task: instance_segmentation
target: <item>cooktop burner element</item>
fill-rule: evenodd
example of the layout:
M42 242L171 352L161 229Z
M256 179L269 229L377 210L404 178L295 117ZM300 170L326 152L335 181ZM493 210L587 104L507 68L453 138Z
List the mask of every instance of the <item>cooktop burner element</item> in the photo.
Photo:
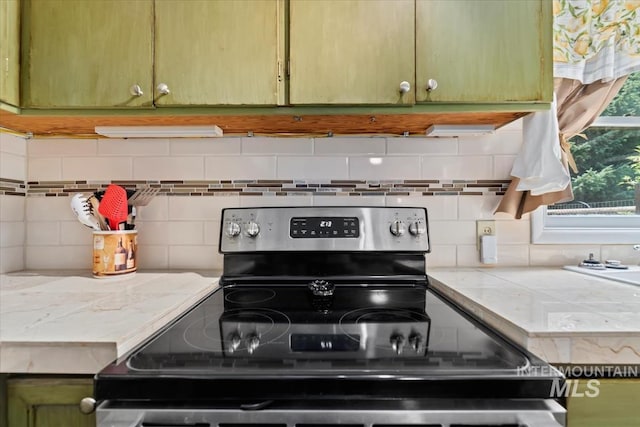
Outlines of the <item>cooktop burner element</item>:
M281 426L353 424L359 426L388 425L417 426L493 425L564 426L564 409L549 397L553 387L561 386L562 376L539 359L504 339L429 287L424 256L430 249L426 210L422 208L321 207L223 209L219 250L224 254L224 269L218 289L127 357L104 369L96 378L95 397L103 402L98 410L98 427L164 425L179 426L265 425L274 422Z

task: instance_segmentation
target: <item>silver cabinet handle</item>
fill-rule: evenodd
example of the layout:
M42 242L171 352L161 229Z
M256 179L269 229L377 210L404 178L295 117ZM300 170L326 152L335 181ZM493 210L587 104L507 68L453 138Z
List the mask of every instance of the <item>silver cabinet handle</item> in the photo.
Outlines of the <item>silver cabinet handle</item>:
M141 88L140 85L136 84L134 84L134 85L130 87L130 91L131 95L139 97L143 95L144 93Z
M166 95L170 93L170 90L167 84L163 83L159 83L156 88L158 92L162 95Z
M434 79L430 79L427 81L427 85L426 90L430 92L431 91L435 90L438 86L438 82Z
M411 87L410 83L406 81L402 81L400 84L399 89L400 93L404 94L409 92L411 88Z

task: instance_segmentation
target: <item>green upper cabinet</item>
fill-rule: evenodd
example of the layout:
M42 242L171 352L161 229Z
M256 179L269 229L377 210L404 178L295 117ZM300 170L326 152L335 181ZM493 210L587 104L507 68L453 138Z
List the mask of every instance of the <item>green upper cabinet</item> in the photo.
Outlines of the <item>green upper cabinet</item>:
M349 104L410 105L415 102L415 0L324 0L320 1L290 0L289 45L290 63L289 102L293 105L316 104ZM410 84L410 91L402 93L400 88L402 81Z
M66 0L25 0L23 39L23 105L29 107L44 108L71 107L123 107L152 106L153 86L151 70L153 50L152 39L153 17L153 2L149 0L96 0L88 1Z
M521 0L515 1L493 0L416 0L416 53L417 101L453 103L551 102L552 97L552 2L547 0ZM435 90L428 91L429 80L435 80L438 86Z
M0 79L0 101L16 106L19 106L19 39L19 0L0 0L0 66L1 70Z
M285 78L279 72L284 60L279 58L279 43L284 40L279 32L281 28L279 16L283 1L273 0L196 1L172 0L163 0L155 2L155 59L154 72L156 88L155 104L159 106L220 105L274 105L278 104L279 84ZM165 85L170 93L164 94L158 89L158 85Z

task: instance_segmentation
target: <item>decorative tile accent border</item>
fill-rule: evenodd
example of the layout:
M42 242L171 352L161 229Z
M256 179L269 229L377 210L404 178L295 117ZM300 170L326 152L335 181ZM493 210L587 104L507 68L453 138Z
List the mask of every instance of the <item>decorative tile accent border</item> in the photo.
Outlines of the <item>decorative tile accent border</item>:
M462 195L503 195L509 184L510 180L333 180L164 180L158 181L136 180L98 182L90 181L30 181L26 183L28 196L63 197L79 192L87 193L103 190L111 183L123 186L128 189L142 188L147 186L160 188L160 193L169 196L222 196L229 195L252 196L290 196L304 194L350 196L378 196L382 195L411 196Z
M7 178L0 178L0 195L26 196L27 191L27 187L24 181L11 179Z

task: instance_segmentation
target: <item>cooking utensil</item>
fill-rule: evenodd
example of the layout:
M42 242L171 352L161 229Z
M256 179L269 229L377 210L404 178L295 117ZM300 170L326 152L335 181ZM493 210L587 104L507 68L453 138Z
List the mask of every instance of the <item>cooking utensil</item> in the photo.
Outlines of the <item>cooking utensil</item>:
M97 218L93 214L91 205L88 202L86 197L81 193L77 193L71 198L71 202L70 204L73 211L80 222L84 225L97 231L101 231L101 227Z
M107 218L109 222L109 226L111 230L119 230L120 223L125 222L128 214L127 197L126 191L124 188L117 185L111 184L106 189L99 206L99 212Z
M155 196L161 189L157 187L148 187L141 189L137 190L127 201L128 205L133 206L146 206Z
M97 197L92 193L87 200L91 208L91 211L93 215L97 220L99 224L101 230L109 230L109 227L104 216L99 212L99 207L100 203Z

